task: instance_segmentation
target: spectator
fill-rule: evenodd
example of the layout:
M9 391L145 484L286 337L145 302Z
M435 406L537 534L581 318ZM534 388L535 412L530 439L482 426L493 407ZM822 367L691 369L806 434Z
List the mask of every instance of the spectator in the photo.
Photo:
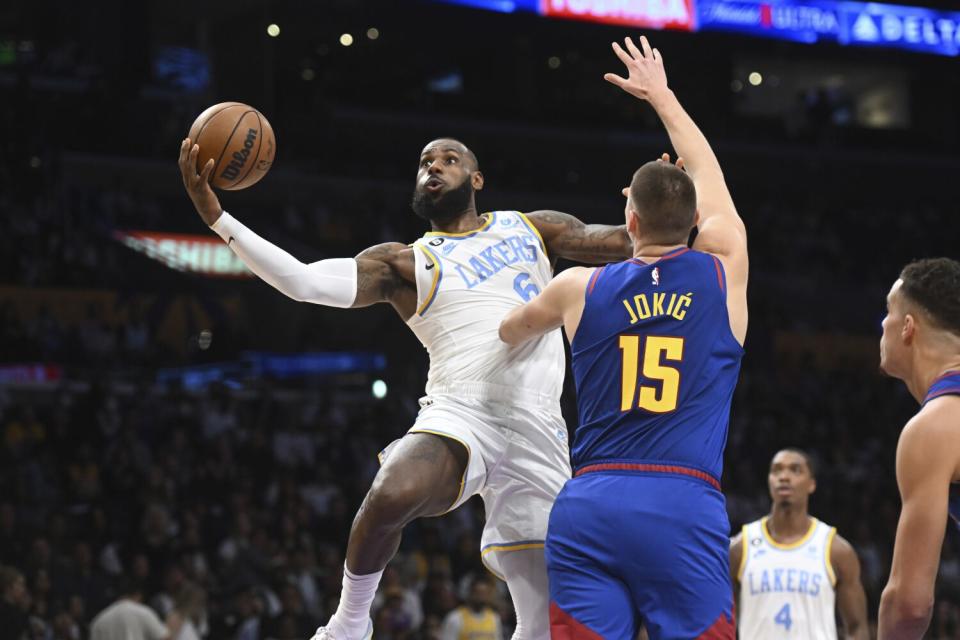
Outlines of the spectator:
M91 640L175 640L183 625L183 617L175 611L168 615L165 626L152 609L142 604L143 590L136 584L131 582L123 591L120 598L95 617L91 627Z
M201 640L207 631L206 592L196 584L187 582L181 588L176 599L175 609L182 618L183 624L178 634L171 636L176 640Z
M467 603L450 612L444 620L441 635L441 640L501 640L503 636L500 618L497 614L493 604L494 587L488 578L476 578L471 586Z
M23 575L15 569L0 565L0 629L12 640L24 640L29 627L29 618L30 598Z

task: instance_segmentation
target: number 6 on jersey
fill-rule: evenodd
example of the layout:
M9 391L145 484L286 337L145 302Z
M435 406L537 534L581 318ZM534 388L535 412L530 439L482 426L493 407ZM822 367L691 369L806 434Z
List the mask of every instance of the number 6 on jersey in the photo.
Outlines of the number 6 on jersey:
M620 335L619 344L622 354L622 378L621 411L626 412L634 409L634 399L638 394L637 407L655 413L669 413L677 408L680 378L679 369L662 365L662 359L679 363L683 357L684 339L680 337L658 336L646 336L643 357L642 375L645 380L658 380L662 383L658 398L657 387L645 385L637 385L639 365L640 343L640 335Z

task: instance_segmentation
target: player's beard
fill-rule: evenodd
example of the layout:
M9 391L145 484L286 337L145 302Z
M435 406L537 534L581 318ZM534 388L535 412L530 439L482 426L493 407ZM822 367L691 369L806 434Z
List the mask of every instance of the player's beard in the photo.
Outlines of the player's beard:
M420 217L429 221L443 221L455 218L469 209L474 195L474 191L471 181L467 177L460 186L445 192L438 196L434 196L424 189L415 189L411 204L413 211Z

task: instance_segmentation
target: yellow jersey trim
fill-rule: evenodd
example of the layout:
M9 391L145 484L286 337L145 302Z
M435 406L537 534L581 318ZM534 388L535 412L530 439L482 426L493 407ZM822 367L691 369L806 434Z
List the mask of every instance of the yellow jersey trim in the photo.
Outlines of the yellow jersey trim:
M549 255L546 248L545 242L541 234L534 224L533 224L525 214L521 212L517 212L524 223L538 238L542 249L545 256L549 259Z
M531 549L544 548L544 543L533 543L526 542L522 543L496 545L492 545L484 549L481 553L481 558L491 552L498 551L513 551Z
M819 521L815 518L811 518L811 523L808 530L802 538L795 542L787 544L780 543L773 539L769 532L767 525L768 517L764 517L761 521L761 530L766 541L772 546L781 550L792 550L801 547L810 540L816 529Z
M452 233L447 232L431 231L426 232L424 236L437 237L442 237L461 238L473 235L487 230L491 225L496 217L495 212L488 212L486 222L476 229L464 232Z
M435 298L439 288L439 284L442 278L442 265L440 261L434 253L422 244L416 245L434 264L434 270L432 282L430 290L428 294L421 305L417 310L416 314L422 316L432 304Z
M829 533L826 541L824 555L825 553L825 566L832 585L835 587L837 582L836 574L832 564L831 558L832 546L837 533L837 530L834 526Z
M737 576L738 582L741 581L746 567L749 549L749 539L747 531L747 525L742 525L741 542L741 557L738 569Z
M447 433L426 429L409 430L408 433L423 433L451 439L456 441L463 445L466 449L468 454L468 459L461 478L458 496L451 505L444 513L451 511L456 507L463 496L466 478L469 467L470 458L472 454L470 447L466 442L457 437Z

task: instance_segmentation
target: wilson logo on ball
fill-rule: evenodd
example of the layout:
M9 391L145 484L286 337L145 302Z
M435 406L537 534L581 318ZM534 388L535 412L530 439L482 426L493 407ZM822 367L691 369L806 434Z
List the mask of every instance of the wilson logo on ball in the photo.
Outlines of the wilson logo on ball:
M249 128L243 144L243 148L233 153L232 157L228 165L224 169L220 177L227 180L233 180L239 177L241 171L250 155L257 138L257 129Z

